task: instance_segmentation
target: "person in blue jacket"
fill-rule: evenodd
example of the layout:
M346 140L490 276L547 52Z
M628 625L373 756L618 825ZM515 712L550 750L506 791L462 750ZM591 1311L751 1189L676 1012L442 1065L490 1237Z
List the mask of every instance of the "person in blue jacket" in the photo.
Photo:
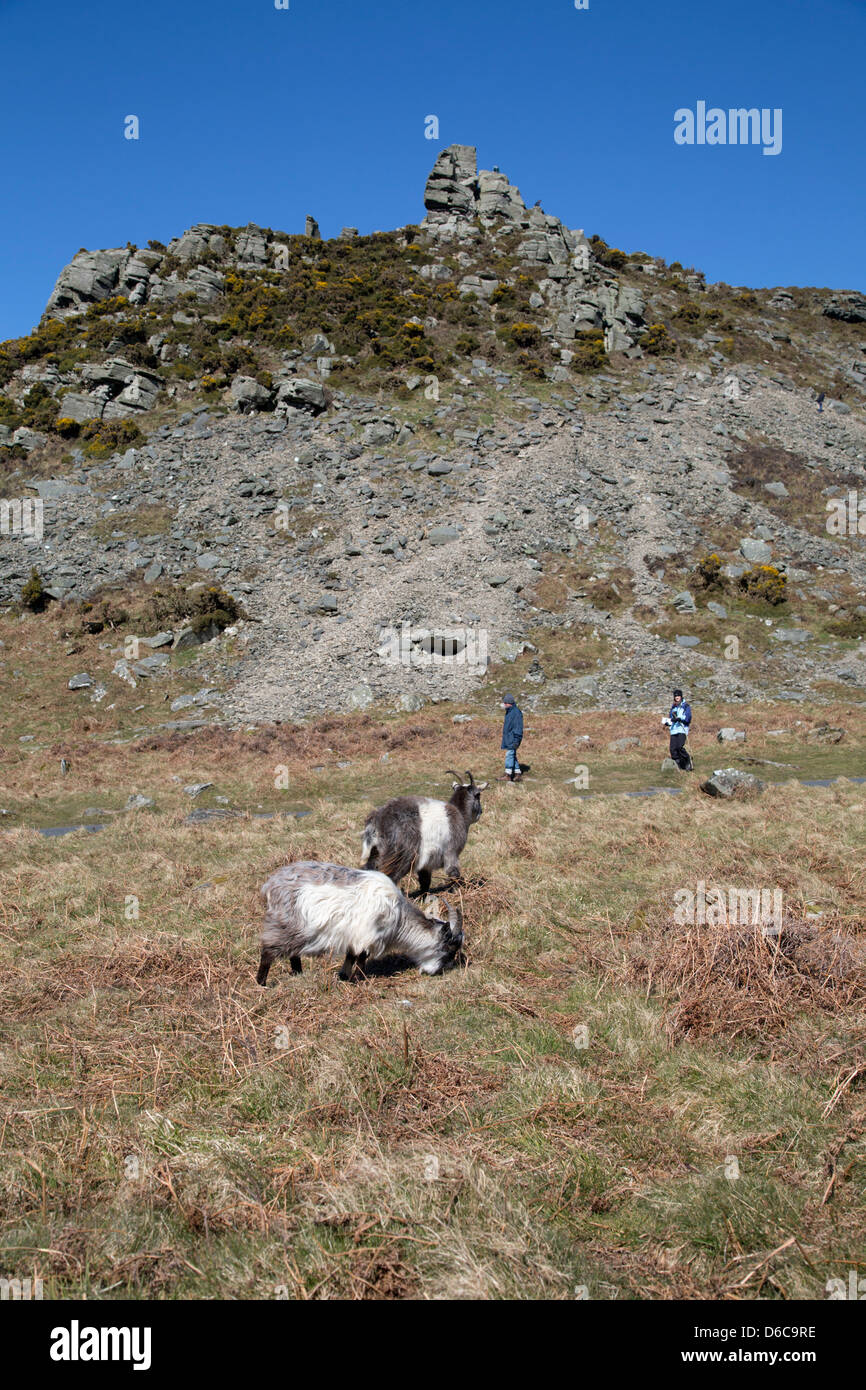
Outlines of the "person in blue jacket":
M523 717L513 694L507 692L502 696L501 707L506 710L503 726L501 748L506 750L505 766L506 776L513 782L521 779L522 771L516 754L523 739Z
M685 746L692 718L692 712L688 703L684 701L682 690L676 688L673 692L673 703L668 716L663 722L670 727L670 756L681 770L693 771L692 760Z

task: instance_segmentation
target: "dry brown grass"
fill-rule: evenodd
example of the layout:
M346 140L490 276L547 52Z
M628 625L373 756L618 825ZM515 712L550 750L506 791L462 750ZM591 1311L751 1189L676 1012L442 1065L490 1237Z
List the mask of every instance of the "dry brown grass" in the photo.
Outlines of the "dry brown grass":
M595 1297L820 1296L822 1280L851 1258L861 1238L862 1005L849 977L821 982L804 939L793 956L800 976L767 983L762 960L748 958L747 988L730 985L732 963L667 930L673 892L695 880L779 885L802 924L808 903L836 930L850 932L863 899L863 790L845 783L812 792L795 784L772 787L757 804L719 805L690 785L677 800L578 799L550 773L569 739L588 731L601 766L609 739L631 731L625 717L528 718L537 782L492 784L463 856L465 881L451 892L464 906L466 963L431 981L390 960L346 987L330 961L307 963L302 979L276 968L271 989L255 987L260 882L289 857L357 862L359 828L371 800L412 786L431 786L431 760L443 744L481 777L489 772L493 719L455 727L438 713L390 722L369 717L325 721L310 729L160 738L102 750L84 738L64 782L15 748L7 771L52 805L77 777L87 804L140 787L158 800L155 809L110 819L101 834L49 841L26 829L0 832L0 1236L9 1273L40 1274L53 1295L268 1298L284 1286L291 1298L568 1298L584 1283ZM289 763L293 791L312 808L305 821L238 819L188 827L182 783L210 776L252 801L270 785L275 762ZM670 1017L688 994L766 1009L766 1039L725 1003L713 1028L671 1031ZM743 1287L739 1281L794 1230L800 1239ZM728 1152L740 1154L742 1183L729 1185L716 1172ZM790 712L766 710L751 725L798 729ZM139 918L125 919L127 895L138 898ZM577 1025L587 1026L588 1047L575 1046ZM643 952L653 979L632 968Z
M667 920L635 944L628 963L631 974L651 991L659 992L665 1004L665 1026L673 1043L691 1038L742 1037L764 1041L788 1028L801 1013L820 1011L853 1019L866 1003L866 923L829 923L819 926L788 918L778 934L767 933L761 925L679 925Z

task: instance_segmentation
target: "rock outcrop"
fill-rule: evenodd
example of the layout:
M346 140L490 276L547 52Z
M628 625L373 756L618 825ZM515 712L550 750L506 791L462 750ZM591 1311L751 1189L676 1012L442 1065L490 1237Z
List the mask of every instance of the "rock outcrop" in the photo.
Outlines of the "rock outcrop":
M61 272L46 306L45 318L64 318L84 312L89 306L112 296L121 296L133 304L154 303L170 303L190 292L200 304L213 303L223 291L224 283L223 274L205 265L194 265L180 276L175 270L161 277L160 268L169 256L183 263L225 247L225 240L205 225L190 229L163 251L126 248L97 251L80 251ZM264 247L264 239L259 232L259 237Z
M132 364L121 358L113 358L102 364L84 364L79 373L82 390L67 393L62 397L59 408L63 418L80 422L93 419L119 419L133 417L152 408L155 404L163 380L157 373Z
M545 330L568 342L585 332L603 331L607 352L634 350L644 322L645 302L638 290L621 286L613 272L598 263L582 230L571 230L556 217L545 213L538 205L528 210L519 191L498 169L478 171L475 147L454 144L443 151L436 160L425 189L426 218L423 225L427 238L436 244L452 242L469 245L481 236L480 228L491 230L500 224L523 233L516 254L540 279L541 308L547 309ZM469 288L487 298L495 291L496 281L488 286L477 276Z
M824 305L823 314L828 317L851 323L861 323L866 322L866 296L856 293L836 294Z

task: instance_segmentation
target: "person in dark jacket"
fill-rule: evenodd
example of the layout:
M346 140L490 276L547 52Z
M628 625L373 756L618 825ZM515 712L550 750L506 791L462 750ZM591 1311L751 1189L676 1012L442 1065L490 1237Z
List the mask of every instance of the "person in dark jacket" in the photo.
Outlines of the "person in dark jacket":
M505 709L501 746L506 752L505 766L506 776L512 781L520 780L522 773L517 753L523 738L523 716L512 693L507 692L502 696L501 707Z
M670 756L681 770L693 771L692 760L685 746L692 718L692 712L688 703L684 701L682 690L676 688L673 692L673 703L668 716L663 722L670 727Z

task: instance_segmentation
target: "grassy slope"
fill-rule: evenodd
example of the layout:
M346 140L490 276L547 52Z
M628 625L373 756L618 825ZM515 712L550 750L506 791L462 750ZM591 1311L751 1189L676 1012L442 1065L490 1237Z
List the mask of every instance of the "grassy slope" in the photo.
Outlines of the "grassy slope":
M535 778L517 789L494 781L464 857L467 966L436 980L381 965L369 979L343 987L328 962L308 962L302 980L277 965L267 992L254 985L259 883L290 856L357 862L358 831L371 800L408 788L445 788L444 763L495 776L499 769L497 726L489 711L455 727L448 709L400 718L345 717L298 729L149 738L106 747L92 741L165 716L161 690L143 685L128 698L146 709L108 712L63 689L69 673L56 659L40 690L6 684L3 701L15 729L46 732L33 751L11 739L0 768L0 804L16 809L18 825L59 824L87 805L118 809L134 789L154 797L155 809L109 819L101 833L46 840L24 827L0 833L1 1227L4 1272L42 1275L48 1296L217 1297L571 1297L584 1284L593 1298L822 1297L826 1279L856 1267L862 1245L862 1074L864 1025L848 995L747 997L751 1015L685 1031L676 1021L687 985L653 983L670 958L665 932L676 888L708 883L781 887L792 914L817 909L850 932L862 931L864 789L845 781L817 790L782 781L753 804L725 805L704 798L691 780L679 799L577 798L563 782L579 761L590 766L591 791L658 784L662 732L652 717L532 715L524 751ZM797 764L797 776L865 772L866 723L861 708L701 710L694 757L703 768L754 755ZM307 803L309 818L185 826L185 783L207 780L242 809ZM812 749L801 736L817 715L848 730L838 748ZM711 736L723 722L749 728L750 742L732 757ZM643 746L618 758L606 742L636 731ZM31 629L6 622L8 650ZM288 789L273 788L279 765L288 768ZM724 1176L731 1155L741 1176Z

